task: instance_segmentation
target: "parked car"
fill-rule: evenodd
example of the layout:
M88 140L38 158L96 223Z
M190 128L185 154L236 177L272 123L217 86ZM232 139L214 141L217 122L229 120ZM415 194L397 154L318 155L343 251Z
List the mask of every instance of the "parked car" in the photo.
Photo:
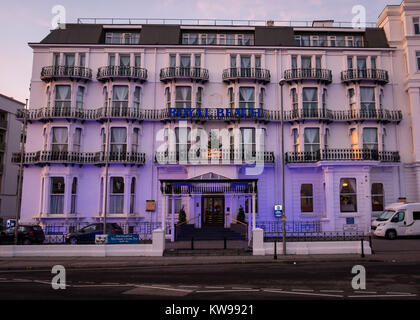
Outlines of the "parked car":
M395 203L387 206L381 216L372 222L371 229L374 235L380 237L385 237L392 240L400 236L420 236L420 203Z
M18 225L18 244L22 244L29 245L35 243L41 244L45 241L45 236L42 227L38 225ZM0 237L0 243L4 244L5 243L14 243L15 237L15 227L11 227L1 232Z
M97 234L103 234L103 223L94 223L84 227L77 231L66 235L66 243L74 244L85 243L95 243L95 238ZM107 223L106 228L106 234L123 234L122 228L116 223Z

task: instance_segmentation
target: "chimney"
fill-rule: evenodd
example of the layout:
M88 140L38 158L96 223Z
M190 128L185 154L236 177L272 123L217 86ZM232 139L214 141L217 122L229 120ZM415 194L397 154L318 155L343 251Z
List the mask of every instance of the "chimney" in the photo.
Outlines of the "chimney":
M270 27L274 26L274 21L272 20L267 20L266 22L266 26Z

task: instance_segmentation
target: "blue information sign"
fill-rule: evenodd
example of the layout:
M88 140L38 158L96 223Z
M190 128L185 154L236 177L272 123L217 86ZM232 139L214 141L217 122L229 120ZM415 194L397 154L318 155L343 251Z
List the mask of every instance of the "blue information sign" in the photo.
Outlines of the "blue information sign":
M275 205L274 208L274 216L277 217L282 217L283 214L282 205Z
M109 244L138 244L140 239L138 234L108 234L106 243Z

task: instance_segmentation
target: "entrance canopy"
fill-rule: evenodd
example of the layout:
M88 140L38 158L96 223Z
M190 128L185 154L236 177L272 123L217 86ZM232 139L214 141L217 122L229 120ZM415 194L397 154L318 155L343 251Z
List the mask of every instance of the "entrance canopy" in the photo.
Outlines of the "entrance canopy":
M208 194L210 195L214 194L245 195L257 194L257 179L221 179L218 176L218 179L196 179L196 178L185 180L160 180L161 184L161 191L163 195L204 195Z

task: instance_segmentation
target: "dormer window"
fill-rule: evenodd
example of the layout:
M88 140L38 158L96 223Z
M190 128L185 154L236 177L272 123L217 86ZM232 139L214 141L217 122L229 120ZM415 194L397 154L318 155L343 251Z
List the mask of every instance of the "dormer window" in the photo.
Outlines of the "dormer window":
M105 43L108 44L139 44L140 38L140 33L128 32L125 33L121 32L107 32L106 34Z

